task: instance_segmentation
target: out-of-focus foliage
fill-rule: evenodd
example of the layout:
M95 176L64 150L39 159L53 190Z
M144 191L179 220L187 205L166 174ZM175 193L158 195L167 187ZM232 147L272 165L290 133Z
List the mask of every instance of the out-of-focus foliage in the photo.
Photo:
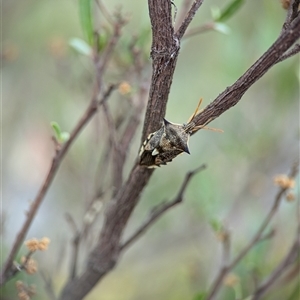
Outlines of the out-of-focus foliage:
M126 237L144 220L153 206L175 195L186 172L205 162L209 167L193 179L182 204L170 211L160 220L134 245L126 252L115 271L108 275L86 299L146 300L161 299L167 300L200 299L215 276L221 263L221 246L215 231L217 225L224 224L232 233L232 251L235 255L249 240L270 208L277 190L272 181L274 175L287 172L299 149L299 58L295 57L274 67L246 93L241 102L210 125L224 130L223 134L202 130L190 140L191 155L181 155L170 164L157 170L148 185L126 231ZM2 81L3 133L2 138L3 212L6 216L3 231L3 259L24 220L24 213L37 192L50 164L54 151L51 123L54 119L68 133L79 120L91 97L94 68L87 50L93 43L92 23L99 29L101 47L105 47L111 33L104 18L91 11L92 1L58 1L35 0L17 1L3 2ZM232 32L227 35L212 31L183 41L170 95L166 118L177 123L186 122L202 96L206 105L245 71L271 44L278 35L286 13L277 1L258 1L246 1L241 9L235 12L226 23ZM68 211L80 225L84 209L93 195L97 180L110 178L106 171L96 169L104 148L103 142L108 135L101 111L84 130L66 158L29 232L28 237L49 236L52 242L47 252L36 256L41 269L50 273L57 292L63 286L67 275L72 233L63 216ZM296 224L296 202L283 202L272 225L276 230L275 237L256 246L234 271L240 280L242 297L246 298L254 287L253 277L262 281L280 261L290 245L294 235ZM142 48L146 74L150 72L151 33L146 1L104 1L108 11L113 11L121 3L129 18L106 78L106 83L126 80L136 90L136 79L129 75L133 63L128 49L133 36L137 35L137 45ZM36 284L38 289L37 299L46 299L43 283L38 274L30 277L22 273L4 288L4 293L14 298L14 282L18 279ZM211 21L210 10L213 5L223 8L223 1L205 1L199 13L193 21L192 27ZM108 101L114 117L128 113L126 96L117 93ZM274 300L290 295L295 287L295 280L284 287L279 285L265 297ZM141 127L130 151L130 160L125 171L125 178L138 152ZM233 288L224 285L218 299L233 299L235 292ZM91 248L88 243L82 251L86 253ZM223 10L222 23L229 13ZM182 1L175 1L179 10ZM243 1L232 1L232 6ZM296 198L300 195L296 186Z
M89 44L92 45L94 44L94 33L93 10L95 1L91 0L79 0L79 7L80 17L82 28Z
M214 20L217 22L222 22L226 21L230 18L235 15L237 11L245 2L245 0L233 0L222 10L220 10L217 6L217 8L215 7L212 11Z
M72 38L71 40L70 38L69 45L72 47L79 53L87 56L91 56L92 52L92 48L83 40L79 38Z

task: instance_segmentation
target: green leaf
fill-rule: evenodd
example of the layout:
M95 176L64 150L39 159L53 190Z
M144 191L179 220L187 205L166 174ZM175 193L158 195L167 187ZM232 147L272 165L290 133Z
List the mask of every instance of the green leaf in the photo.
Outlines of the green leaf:
M53 128L56 140L60 143L66 142L69 139L70 135L68 132L62 132L60 126L55 122L51 122L51 127Z
M93 0L79 0L79 10L80 18L82 29L89 45L94 45L94 36L93 21L92 8Z
M217 20L219 19L221 15L221 11L220 8L214 5L211 7L211 13L213 20Z
M109 38L109 32L108 34L107 30L105 30L100 34L98 36L98 51L101 52L106 46L108 42Z
M69 45L73 48L79 53L87 56L91 56L92 52L92 49L89 44L88 44L83 40L79 38L73 38L69 41Z
M239 281L237 284L233 286L234 291L235 295L235 299L242 299L242 289L241 284Z
M221 222L219 220L215 219L211 219L210 222L210 224L213 230L218 233L219 232L222 230L223 226Z
M216 13L214 18L214 13L213 16L215 21L218 22L223 22L233 16L238 9L245 3L245 0L233 0L232 2L227 5L224 9L219 12L219 16L218 17Z
M193 298L193 300L205 300L207 295L207 293L205 292L200 292L196 294Z
M292 289L292 291L288 298L285 299L289 300L298 300L299 298L299 287L297 284L294 289L293 291Z
M59 125L57 125L59 124L55 122L51 122L51 127L53 128L55 136L55 137L58 141L61 135L61 130Z

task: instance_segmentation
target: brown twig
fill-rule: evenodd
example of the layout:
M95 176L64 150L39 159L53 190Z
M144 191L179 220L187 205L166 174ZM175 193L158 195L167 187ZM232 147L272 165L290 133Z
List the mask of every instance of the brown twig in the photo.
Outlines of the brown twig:
M195 124L199 126L203 124L207 124L218 117L227 110L237 104L248 89L253 84L260 78L274 65L275 65L280 58L300 37L300 16L297 16L290 25L288 30L283 31L275 42L234 84L228 87L212 102L199 114L194 119Z
M200 7L202 4L204 0L195 0L187 14L184 20L181 24L179 28L176 33L176 37L180 40L181 40L185 33L190 23L193 19L197 11Z
M29 210L26 215L26 220L17 236L10 252L2 270L2 273L0 279L0 285L2 285L8 280L15 274L15 269L13 266L13 260L17 253L21 245L24 240L30 226L51 184L65 155L81 131L84 127L91 119L97 111L99 106L103 104L109 97L115 86L111 85L101 99L98 102L97 97L98 92L96 89L92 99L87 109L71 133L69 139L61 148L56 154L53 159L49 170L47 175L36 197L30 206Z
M109 170L109 164L111 156L111 149L109 143L106 143L103 150L98 163L97 162L97 166L94 178L95 178L94 186L95 186L94 190L95 190L93 199L90 201L93 202L93 200L98 198L103 192L103 188L108 180L108 176L103 176L103 170ZM88 206L91 204L89 202Z
M32 256L35 252L36 251L29 251L24 257L24 261L20 264L16 262L13 262L13 264L11 268L10 273L11 277L15 276L18 272L25 270L26 270L27 266L28 263Z
M128 149L136 131L141 120L141 115L146 103L148 89L149 83L149 79L146 79L145 81L140 84L139 90L135 98L137 98L132 102L136 103L137 101L136 107L134 107L134 111L132 116L129 121L122 135L120 142L124 150L123 153L123 161L127 160L126 159L126 156Z
M215 23L213 22L209 22L207 23L202 25L191 29L187 31L185 35L184 34L183 39L185 39L208 31L216 29L215 28Z
M154 223L167 211L171 208L175 206L183 201L183 195L188 185L188 184L194 175L203 170L207 167L204 164L194 170L187 173L179 191L174 199L166 203L164 202L160 204L153 208L147 220L137 229L135 233L131 234L133 235L126 240L120 247L120 251L122 251L129 246L134 242Z
M96 0L96 3L98 6L103 15L106 19L111 25L114 25L114 21L113 18L107 9L104 4L101 0Z
M110 148L112 151L112 177L113 175L112 184L113 188L114 186L115 191L114 193L120 189L122 185L123 181L123 175L120 169L123 162L122 163L121 154L121 149L122 145L119 141L117 136L114 122L112 117L109 111L108 106L104 104L103 107L103 111L107 124L108 131L110 144Z
M268 233L267 233L263 235L261 235L257 242L257 243L270 239L274 237L276 233L275 229L270 230Z
M276 196L273 204L269 212L254 236L250 241L239 253L231 262L226 265L222 266L218 274L211 287L206 300L210 300L214 299L215 295L218 291L226 274L235 268L235 267L258 242L265 240L266 237L272 236L272 234L263 235L264 231L269 224L275 214L278 210L280 202L283 196L286 192L288 188L280 188ZM293 178L297 175L298 169L298 161L292 167L289 177Z
M114 23L113 34L110 39L104 51L100 57L98 52L95 52L94 62L95 62L96 69L98 82L98 86L100 86L101 88L102 82L102 78L103 74L112 55L116 45L120 37L122 27L126 24L126 20L118 13L116 16L116 20Z
M282 29L283 31L289 28L289 27L291 23L299 14L299 8L300 0L291 0L289 6L286 17L285 21L282 27Z
M45 285L45 290L49 298L49 299L53 300L57 300L57 298L54 291L53 284L51 277L44 272L40 272L40 273Z
M177 31L179 26L182 24L191 6L191 3L194 1L192 0L184 0L179 10L179 13L176 20L175 27L175 31Z
M226 228L225 227L222 231L223 240L222 241L222 266L225 267L229 264L231 256L231 235L228 229Z
M79 249L81 238L81 232L79 231L77 226L72 216L68 213L66 213L65 216L67 222L70 226L71 230L73 231L72 248L72 253L70 263L70 269L69 278L71 278L71 279L75 278L77 271L78 257L79 253Z
M300 44L295 44L293 48L290 49L280 57L276 63L283 61L299 53L300 51Z
M300 245L300 226L298 226L295 239L290 249L279 265L277 267L264 282L258 287L254 293L254 296L250 299L254 300L258 300L261 299L264 294L269 290L274 283L284 272L289 267L296 261L299 255Z

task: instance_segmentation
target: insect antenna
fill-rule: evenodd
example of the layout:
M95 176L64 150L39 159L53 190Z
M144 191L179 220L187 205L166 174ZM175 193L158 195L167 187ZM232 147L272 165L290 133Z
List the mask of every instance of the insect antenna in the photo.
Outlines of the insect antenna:
M210 118L205 124L197 126L193 121L196 116L203 111L203 109L199 110L203 100L201 97L195 111L189 119L186 125L184 125L184 128L185 132L192 134L201 129L203 129L210 130L215 132L219 132L223 133L224 131L220 129L207 127L205 126L213 120L213 118Z
M213 119L214 118L210 118L209 120L202 125L197 125L199 126L194 125L193 128L190 129L191 132L194 133L199 130L202 129L211 130L211 131L223 133L224 131L220 129L208 127L206 125L210 123Z
M191 123L195 117L197 115L202 111L199 111L200 105L201 107L202 101L204 99L200 98L199 102L194 113L192 115L187 122L187 124Z

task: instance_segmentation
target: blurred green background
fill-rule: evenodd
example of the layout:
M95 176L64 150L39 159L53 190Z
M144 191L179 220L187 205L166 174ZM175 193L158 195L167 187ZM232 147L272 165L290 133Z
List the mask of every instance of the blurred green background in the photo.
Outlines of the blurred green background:
M248 242L271 207L277 190L272 181L277 173L287 173L292 163L299 154L299 57L295 56L274 67L246 93L241 102L209 125L224 130L223 134L202 130L190 139L190 155L181 155L168 165L157 170L152 177L128 225L125 235L129 235L147 216L151 208L163 200L170 199L176 194L186 172L203 163L209 167L194 177L186 193L184 203L169 211L135 244L124 254L117 267L87 296L86 300L194 299L198 293L207 289L215 276L221 263L221 245L210 225L212 219L222 222L231 231L233 256ZM69 40L75 37L84 38L80 24L77 1L11 0L3 2L2 73L2 207L3 214L2 247L2 262L24 220L30 201L34 198L45 176L54 153L50 122L55 121L66 131L71 131L81 116L91 97L94 72L92 62L69 46ZM246 1L246 4L225 24L231 29L229 34L212 31L183 40L165 118L176 123L185 123L196 107L199 98L203 96L205 106L246 71L273 42L279 34L286 15L279 1ZM72 233L63 216L68 211L80 225L86 203L91 199L98 176L106 176L106 172L97 168L106 135L101 112L84 130L65 159L28 234L28 238L48 236L51 240L50 250L36 255L40 270L50 273L57 293L67 279ZM257 245L233 272L240 278L243 298L249 295L254 288L253 273L261 281L274 269L289 248L295 234L298 204L283 201L272 223L277 233L272 240ZM119 68L126 59L123 49L133 34L142 36L146 75L151 71L150 49L151 43L147 1L104 1L108 10L112 12L119 6L129 19L115 53L115 63L111 65L106 80L110 82L126 80L135 88L135 84ZM225 1L205 1L190 28L212 21L211 10L213 5L223 8ZM27 283L36 283L38 290L37 299L45 299L44 283L38 274L31 276L21 274L17 277ZM265 299L284 299L295 287L295 280L284 288L280 286L269 293ZM130 156L124 175L126 177L137 154L141 135L141 126L130 150ZM234 299L234 288L223 286L217 299ZM126 101L116 92L109 101L116 112ZM2 290L9 299L17 299L13 280ZM82 257L91 246L85 245L82 250ZM99 26L108 22L99 18ZM179 11L182 1L175 1ZM94 240L97 236L95 227Z

